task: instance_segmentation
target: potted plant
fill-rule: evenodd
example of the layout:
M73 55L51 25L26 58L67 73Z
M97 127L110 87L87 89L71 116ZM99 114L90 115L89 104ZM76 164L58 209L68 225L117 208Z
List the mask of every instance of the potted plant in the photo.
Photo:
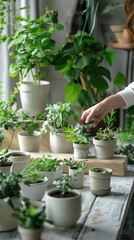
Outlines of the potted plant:
M103 66L104 61L111 66L114 60L114 53L104 44L96 40L94 36L92 36L92 32L88 33L83 31L78 31L73 35L67 37L67 42L60 47L58 52L54 58L53 63L55 65L55 69L59 71L64 74L64 78L67 83L65 91L66 102L70 103L74 103L80 106L82 110L90 107L98 102L103 99L107 89L109 88L109 84L111 80L110 70ZM117 86L124 85L124 76L118 73L114 79L113 83Z
M103 120L104 120L105 128L103 129L99 129L94 138L93 136L93 142L95 149L96 158L103 159L110 159L114 157L114 154L116 146L117 139L116 134L116 132L113 126L113 125L115 121L115 111L112 110Z
M9 161L12 162L12 166L11 167L10 172L19 173L21 173L24 168L29 164L30 158L30 154L29 152L14 151L10 152L10 154Z
M80 159L84 159L88 157L89 151L89 136L86 130L85 124L83 127L76 127L75 129L71 123L69 126L68 124L68 127L64 129L64 130L67 140L73 142L74 154L73 153L74 157L75 160Z
M37 171L43 173L48 179L48 185L46 186L50 186L52 185L54 180L55 180L55 177L56 171L60 165L60 161L59 161L55 158L54 158L50 155L43 155L43 156L31 159L31 161L29 165L27 167L27 171Z
M27 198L23 198L23 202L18 206L16 206L9 200L8 202L12 208L13 210L13 214L12 214L15 219L17 219L18 223L18 231L20 235L22 240L40 240L41 235L43 230L43 225L46 220L47 222L45 211L45 207L42 203L38 204L30 202Z
M9 159L10 157L10 152L9 154L8 149L5 149L1 147L0 150L0 169L3 173L8 174L6 173L10 173L11 167L12 165L12 161L11 163Z
M22 180L22 176L19 174L10 173L8 174L2 173L0 170L0 216L2 216L0 219L0 231L9 231L15 229L17 226L17 220L13 218L12 214L13 212L12 208L10 207L6 201L7 198L10 198L15 205L15 206L19 206L20 202L20 183Z
M51 10L47 7L43 15L31 21L30 17L26 17L26 18L19 16L16 17L16 21L15 30L9 39L8 38L9 43L8 47L11 49L10 56L17 61L10 64L9 75L14 78L15 76L19 75L20 81L18 85L19 86L20 94L22 105L22 107L26 109L28 114L35 115L39 113L43 113L47 102L47 99L50 88L50 81L43 80L45 75L45 68L51 65L56 49L55 46L55 41L52 37L53 32L56 31L63 30L63 26L58 23L58 10ZM28 75L29 72L31 81L25 81L25 79Z
M69 159L64 159L65 166L66 164L69 168L69 176L73 177L72 178L71 180L72 188L83 188L84 180L84 170L87 166L88 165L84 162L76 161L72 158L67 158Z
M90 190L93 194L98 195L105 195L109 194L111 188L110 187L110 182L112 173L112 169L100 167L94 167L89 169L90 183Z
M71 189L71 176L69 176L67 175L62 178L57 186L58 189L52 189L47 191L45 195L46 205L46 213L48 220L52 221L55 226L59 228L63 228L63 229L71 227L76 223L79 218L81 214L81 195L79 191L77 190Z
M40 201L43 197L47 188L48 182L48 178L46 177L45 176L43 172L42 173L37 170L33 170L33 168L29 168L28 166L22 171L22 175L25 181L20 184L21 188L21 193L23 197L26 197L32 200L35 200Z
M71 142L67 142L66 139L64 132L64 128L66 128L69 124L70 122L74 120L77 121L78 117L77 113L72 108L70 104L66 103L57 102L57 103L52 105L48 104L44 112L44 123L42 127L42 131L45 132L49 129L50 131L50 146L51 152L58 153L68 153L73 152L73 147Z

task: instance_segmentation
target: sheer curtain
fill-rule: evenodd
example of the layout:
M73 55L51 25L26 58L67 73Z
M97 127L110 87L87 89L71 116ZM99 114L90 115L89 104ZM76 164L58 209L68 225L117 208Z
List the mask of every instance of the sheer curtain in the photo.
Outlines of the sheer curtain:
M45 6L47 5L54 9L56 9L55 8L59 10L59 22L63 24L65 27L65 32L63 32L58 35L55 36L57 44L59 44L67 40L65 38L65 33L70 31L71 21L72 21L72 17L76 8L76 5L78 0L69 0L65 1L59 0L21 0L15 2L15 9L16 15L21 15L25 18L28 14L33 19L40 16L44 11ZM0 94L0 99L7 100L9 97L12 90L13 92L14 85L15 87L15 82L18 81L18 77L15 79L10 78L8 73L9 67L11 60L9 56L8 45L7 43L3 43L1 44L0 45L0 54L1 58L0 71L0 81L2 81L3 94ZM59 90L59 86L58 85L62 86L63 90L65 84L63 80L63 76L56 72L56 73L52 71L48 72L48 80L52 81L51 86L50 102L61 101L64 97L64 90L62 93L59 98L59 94L54 93L53 95L52 91L57 89L57 91ZM14 12L10 12L10 13L11 14L7 13L6 20L7 23L5 27L4 32L8 35L10 35L12 29L10 24L8 23L13 22L13 16ZM21 7L28 6L29 4L30 8L28 9L23 10L19 11L20 6ZM54 77L57 82L53 81Z

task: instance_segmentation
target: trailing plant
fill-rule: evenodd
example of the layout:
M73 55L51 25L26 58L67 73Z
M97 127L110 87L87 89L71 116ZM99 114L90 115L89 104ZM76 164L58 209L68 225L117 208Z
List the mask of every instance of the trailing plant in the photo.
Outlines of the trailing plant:
M26 229L37 229L42 227L44 222L46 221L48 222L48 220L46 218L45 210L45 206L37 206L29 201L27 198L23 198L23 202L17 207L15 206L11 200L10 198L8 201L9 205L11 206L13 210L13 214L12 214L17 220L18 218L18 225Z
M19 185L22 180L22 175L20 174L11 173L7 174L3 173L0 170L0 198L5 199L3 198L12 197L19 197L20 195L20 185Z
M25 18L17 15L16 19L17 25L15 26L15 30L11 37L9 37L9 43L8 48L13 50L9 53L11 57L16 60L16 63L11 63L9 71L9 75L12 77L19 75L20 81L24 80L28 73L30 72L35 85L40 85L40 81L45 75L44 67L51 66L53 58L56 50L55 45L55 41L52 37L53 32L57 30L63 30L63 26L58 23L58 10L50 10L47 6L44 13L44 14L38 18L31 20L29 16Z
M52 133L60 134L59 133L63 132L63 131L69 124L71 120L73 117L76 122L78 119L78 115L76 111L72 109L70 104L69 103L65 103L57 102L57 103L52 105L48 104L47 105L46 109L45 107L44 118L44 123L42 128L41 131L46 132L48 128Z
M100 128L96 133L96 139L101 140L105 140L103 141L110 139L114 139L115 137L115 132L118 132L116 131L115 131L114 127L114 123L116 119L115 116L115 111L113 110L108 114L103 119L105 126L105 128L103 129Z
M77 173L80 173L84 171L84 170L87 166L88 165L84 162L74 161L74 159L72 158L67 158L69 159L64 159L64 163L71 168L76 170Z
M80 143L85 144L89 143L89 135L84 125L82 127L78 127L74 128L73 125L70 124L67 128L64 128L64 131L67 141L70 141L74 143L78 143L78 144Z

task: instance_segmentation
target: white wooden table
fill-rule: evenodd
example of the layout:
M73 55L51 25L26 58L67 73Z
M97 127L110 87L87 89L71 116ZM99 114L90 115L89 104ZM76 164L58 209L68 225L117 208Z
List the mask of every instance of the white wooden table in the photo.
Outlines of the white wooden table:
M125 177L118 177L112 176L111 187L111 192L108 196L98 197L90 193L89 184L90 186L89 175L85 175L84 188L80 190L82 195L82 211L81 216L75 227L66 230L62 230L56 229L53 225L45 224L44 229L41 240L90 240L88 239L95 240L119 240L121 235L124 224L129 207L132 198L134 187L134 166L129 166L127 173ZM20 240L20 238L17 231L6 232L0 233L0 240Z

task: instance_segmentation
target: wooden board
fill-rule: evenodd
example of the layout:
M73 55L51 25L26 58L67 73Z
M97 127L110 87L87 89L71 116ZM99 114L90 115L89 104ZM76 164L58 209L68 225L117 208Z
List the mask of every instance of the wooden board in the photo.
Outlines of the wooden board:
M106 160L100 159L96 159L95 156L90 155L87 159L82 159L77 161L79 161L86 162L87 166L86 170L85 168L85 173L87 173L89 172L89 168L94 167L107 167L112 169L113 170L112 175L119 176L125 176L127 168L127 156L125 155L115 155L113 159L104 159ZM73 156L73 154L65 154L46 152L42 152L38 153L31 153L31 156L35 158L36 157L40 156L44 154L48 154L60 159L64 161L65 158L68 158ZM63 170L65 171L63 172L68 172L68 168L65 164Z

